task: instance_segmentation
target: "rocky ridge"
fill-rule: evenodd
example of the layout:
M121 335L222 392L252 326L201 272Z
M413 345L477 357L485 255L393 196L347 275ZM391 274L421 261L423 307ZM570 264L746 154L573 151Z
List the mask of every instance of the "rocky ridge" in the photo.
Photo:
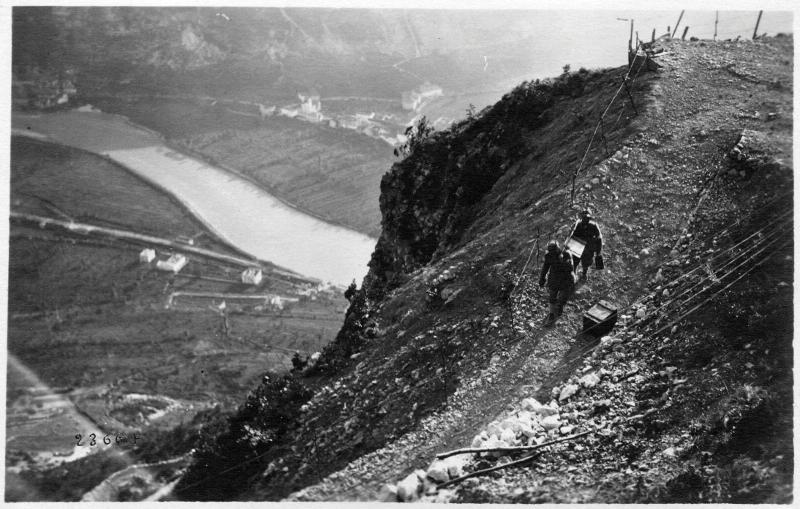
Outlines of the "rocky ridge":
M791 277L791 248L779 234L792 229L784 213L791 208L791 125L791 37L778 37L751 42L663 41L658 71L637 73L631 86L635 112L629 102L618 102L608 111L618 121L590 151L589 165L578 178L576 203L570 204L570 169L577 167L599 114L612 98L626 69L566 74L549 83L524 83L495 105L447 132L432 135L387 175L382 186L383 233L361 289L352 289L344 328L316 365L298 379L316 388L289 423L283 444L257 450L256 478L241 498L307 500L441 499L465 502L680 501L680 492L691 501L786 500L792 455L769 455L786 442L786 414L776 410L787 397L787 302L786 279ZM543 329L546 295L534 284L542 248L549 238L564 238L576 209L591 204L606 237L606 272L592 272L589 283L579 288L555 328ZM527 467L500 471L437 491L438 484L459 474L519 459L518 454L477 456L430 464L435 454L459 447L537 443L588 431L587 435L549 447ZM622 317L615 333L596 344L579 334L582 312L601 298L618 303ZM772 416L761 453L743 448L732 426L749 431L762 413ZM746 356L768 351L769 361L759 364ZM742 291L756 279L760 292ZM754 243L762 233L771 244ZM702 291L696 302L686 298Z

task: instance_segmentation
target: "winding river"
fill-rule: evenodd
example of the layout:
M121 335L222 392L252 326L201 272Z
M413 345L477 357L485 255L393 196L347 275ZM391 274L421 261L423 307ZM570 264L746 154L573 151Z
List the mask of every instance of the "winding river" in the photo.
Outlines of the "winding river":
M229 172L178 152L169 147L154 133L128 122L123 118L94 111L74 111L33 115L13 113L12 118L12 134L28 134L104 155L173 194L218 236L246 253L302 274L337 284L347 284L354 279L359 282L367 271L367 265L376 240L353 230L328 223L293 208L254 184Z

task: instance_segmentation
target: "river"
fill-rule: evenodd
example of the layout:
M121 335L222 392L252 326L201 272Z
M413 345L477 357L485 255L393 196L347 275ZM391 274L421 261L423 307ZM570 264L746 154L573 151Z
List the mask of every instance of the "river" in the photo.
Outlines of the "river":
M359 283L367 271L367 265L376 240L353 230L325 222L288 205L247 180L166 146L156 134L132 124L119 116L74 110L67 112L30 115L16 113L12 114L12 133L24 132L36 136L45 136L53 141L104 155L173 194L218 236L246 253L302 274L337 284L347 284L354 279Z

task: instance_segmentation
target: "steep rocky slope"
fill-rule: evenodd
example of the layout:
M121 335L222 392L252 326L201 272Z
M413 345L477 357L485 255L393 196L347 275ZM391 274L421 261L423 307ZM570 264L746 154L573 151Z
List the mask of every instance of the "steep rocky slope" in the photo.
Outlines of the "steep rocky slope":
M583 437L549 448L525 467L473 479L437 493L436 498L466 502L551 501L786 501L791 492L791 252L792 37L779 37L752 42L660 42L657 72L632 68L629 95L620 86L628 68L572 73L547 82L523 83L496 104L445 132L420 134L410 142L410 154L383 178L381 202L383 230L361 289L347 291L351 304L342 330L315 365L284 379L266 378L217 441L197 453L194 464L174 493L181 498L332 500L415 499L438 491L424 471L438 452L474 444L499 443L517 445L588 431ZM592 271L590 283L580 286L555 328L542 328L547 296L535 283L544 246L551 237L563 240L579 208L593 206L606 238L606 271ZM579 334L582 313L601 298L616 302L626 322L599 344ZM520 453L468 457L446 474L427 472L440 482L452 475L517 459ZM580 164L591 138L591 145L571 201L571 175ZM591 137L598 119L610 102L601 138ZM544 426L544 413L558 415Z

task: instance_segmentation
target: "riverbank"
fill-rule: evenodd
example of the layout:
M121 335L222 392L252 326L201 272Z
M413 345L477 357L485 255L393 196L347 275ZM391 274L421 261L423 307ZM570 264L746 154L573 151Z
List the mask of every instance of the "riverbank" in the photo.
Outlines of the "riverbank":
M322 215L312 210L291 202L286 197L281 195L280 191L277 187L256 179L251 176L228 165L223 162L215 160L214 158L187 145L174 141L163 134L146 126L135 123L128 116L118 113L107 113L93 107L93 111L106 114L118 119L132 128L145 131L159 139L161 143L177 152L183 153L189 156L202 161L210 165L228 172L273 196L284 205L295 210L299 213L311 216L320 221L342 228L353 229L351 225ZM169 190L164 188L154 181L148 180L149 184L169 194ZM230 246L244 255L236 246ZM201 220L195 212L190 210L190 212ZM29 133L34 137L38 133Z
M334 128L291 119L275 117L245 116L202 101L131 98L85 97L88 101L105 111L121 115L138 125L146 126L161 134L165 144L247 178L263 189L299 210L330 223L350 228L375 238L380 232L380 217L378 199L380 179L393 163L392 149L384 142L350 130Z
M257 258L321 280L346 285L353 279L360 280L366 272L366 266L374 246L375 240L351 230L335 226L304 214L266 193L261 188L226 171L172 150L160 142L159 138L116 117L99 113L72 112L49 115L32 116L14 115L14 126L45 134L60 142L102 154L173 194L211 230L241 250Z

